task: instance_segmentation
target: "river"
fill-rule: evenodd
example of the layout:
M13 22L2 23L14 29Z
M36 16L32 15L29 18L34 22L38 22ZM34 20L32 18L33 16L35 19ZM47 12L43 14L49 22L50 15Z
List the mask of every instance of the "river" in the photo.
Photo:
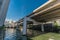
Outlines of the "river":
M22 36L21 33L21 31L17 29L11 28L6 28L5 31L5 35L4 40L27 40L27 37L26 36Z
M16 40L16 29L10 28L6 28L5 31L5 36L4 40Z

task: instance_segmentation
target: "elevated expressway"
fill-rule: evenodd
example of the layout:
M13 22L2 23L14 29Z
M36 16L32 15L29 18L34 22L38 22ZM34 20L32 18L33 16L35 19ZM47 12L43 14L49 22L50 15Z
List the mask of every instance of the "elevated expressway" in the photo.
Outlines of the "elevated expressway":
M53 20L60 19L60 0L48 0L47 2L33 11L30 15L26 16L22 19L18 21L19 25L22 24L23 24L23 35L26 35L27 23L29 21L33 21L33 23L37 24L42 23L41 28L43 32L44 30L43 24L44 25L43 23L45 23Z

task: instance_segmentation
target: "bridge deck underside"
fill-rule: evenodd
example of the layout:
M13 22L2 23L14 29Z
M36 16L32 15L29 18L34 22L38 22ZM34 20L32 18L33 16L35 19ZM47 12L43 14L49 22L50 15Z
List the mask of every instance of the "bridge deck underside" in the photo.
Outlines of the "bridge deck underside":
M41 22L46 22L57 19L60 19L60 5L59 5L57 6L56 6L52 8L41 13L37 12L40 14L35 13L38 15L36 15L32 17L30 17L36 21Z

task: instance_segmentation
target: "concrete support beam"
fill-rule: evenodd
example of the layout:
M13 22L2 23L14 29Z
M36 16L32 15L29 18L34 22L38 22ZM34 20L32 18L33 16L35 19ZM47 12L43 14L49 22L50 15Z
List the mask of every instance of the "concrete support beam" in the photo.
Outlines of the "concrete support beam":
M44 32L44 24L42 22L41 27L41 31Z
M24 17L23 22L23 35L26 35L27 29L27 17Z
M1 27L5 24L4 23L6 16L8 7L10 0L3 0L3 2L1 6L0 13L0 25Z
M4 23L6 16L7 11L9 3L9 0L3 0L0 10L0 40L4 40L5 31L4 28Z

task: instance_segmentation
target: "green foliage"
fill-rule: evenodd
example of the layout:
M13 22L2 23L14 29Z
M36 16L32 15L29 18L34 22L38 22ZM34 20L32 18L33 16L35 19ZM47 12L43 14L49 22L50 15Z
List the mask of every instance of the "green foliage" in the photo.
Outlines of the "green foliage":
M55 27L60 29L60 27L56 21L54 21L54 25Z
M54 26L57 27L58 25L56 21L54 21Z

